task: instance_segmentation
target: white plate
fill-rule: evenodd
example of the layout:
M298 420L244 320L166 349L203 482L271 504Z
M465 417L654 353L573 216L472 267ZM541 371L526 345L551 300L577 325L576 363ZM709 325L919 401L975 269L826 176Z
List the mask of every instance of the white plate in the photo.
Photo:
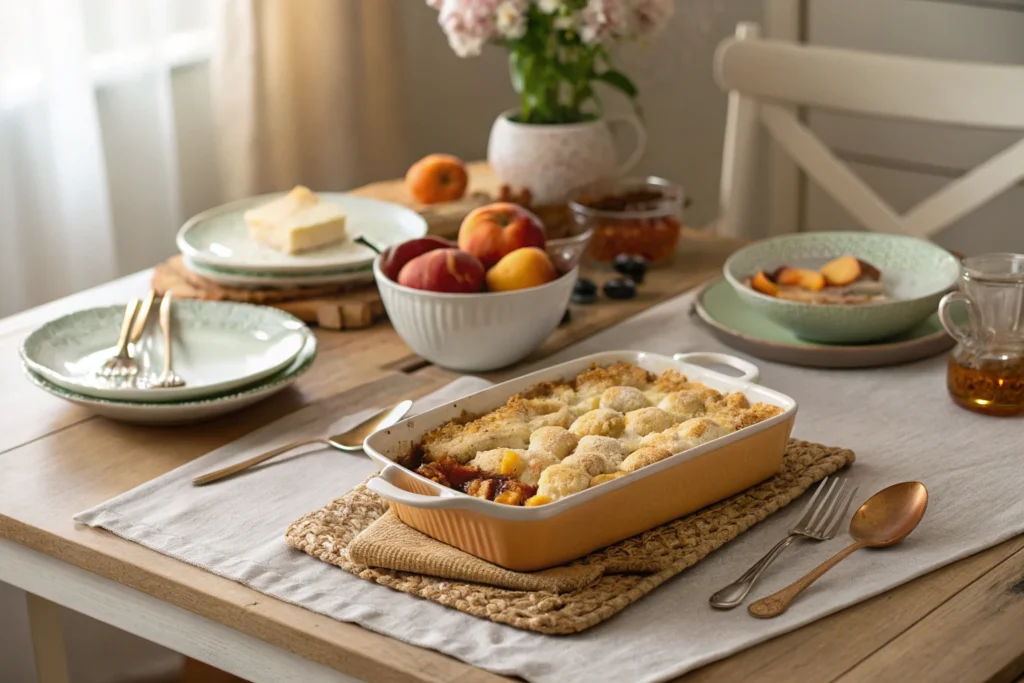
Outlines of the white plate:
M372 268L368 267L351 270L327 271L304 274L283 274L268 272L257 272L237 271L199 263L186 256L183 260L186 267L195 274L224 286L249 289L284 288L325 285L368 284L374 280Z
M301 351L306 340L304 323L290 314L271 308L238 303L180 300L172 308L172 357L175 372L188 383L182 387L157 389L112 385L110 381L96 376L95 372L114 352L125 306L111 306L84 310L61 317L42 326L27 337L21 348L22 359L31 370L57 386L86 396L116 400L155 402L179 402L223 393L262 380L289 365ZM140 378L160 374L164 354L162 337L151 323L147 334L133 347L133 357L138 361Z
M360 234L380 249L426 235L427 223L418 213L396 204L340 193L324 192L318 194L323 200L341 205L347 214L346 229L349 239L341 243L310 252L294 255L285 254L251 241L243 216L244 211L271 201L284 193L277 193L237 201L209 210L190 219L179 231L176 241L181 253L197 263L240 271L293 274L369 266L375 255L373 251L350 239Z
M196 400L170 403L151 403L111 400L85 396L50 383L23 364L23 370L30 381L38 387L57 397L87 408L94 413L111 419L138 424L155 425L170 425L194 423L215 418L251 405L284 389L295 381L310 368L316 358L317 348L315 336L308 330L303 330L304 345L300 353L287 368L255 384L234 392Z

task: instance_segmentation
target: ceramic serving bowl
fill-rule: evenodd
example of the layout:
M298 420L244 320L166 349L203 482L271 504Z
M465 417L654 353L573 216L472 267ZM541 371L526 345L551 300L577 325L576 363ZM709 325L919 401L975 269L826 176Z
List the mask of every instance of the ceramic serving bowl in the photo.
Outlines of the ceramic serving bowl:
M430 362L450 369L473 372L497 369L521 360L534 350L556 329L566 310L578 273L578 266L553 281L537 287L505 292L486 292L475 294L455 294L431 292L402 286L381 273L379 256L373 263L374 274L384 307L392 325L413 351Z
M744 303L804 339L818 342L851 344L872 342L898 335L917 326L935 312L939 301L945 293L955 286L959 273L959 260L947 251L929 242L905 236L860 232L814 232L780 236L756 242L737 251L725 262L724 277ZM743 280L761 270L770 271L782 265L816 269L834 258L849 254L881 270L883 287L890 298L882 302L854 305L821 305L785 300L761 294L744 284Z
M757 484L778 472L797 413L796 400L757 383L759 373L757 367L741 359L724 354L695 352L668 357L643 351L610 351L577 358L497 385L420 414L370 435L364 445L365 453L383 469L366 485L389 502L392 510L404 523L434 538L500 566L517 571L536 571L556 566L712 504ZM614 480L540 506L524 507L497 503L447 488L397 464L396 459L432 429L466 414L479 415L503 405L509 397L543 382L569 380L594 364L605 366L617 362L630 362L656 374L671 369L721 392L742 392L752 403L763 402L783 408L776 416L679 453ZM729 366L742 375L727 375L705 367L703 363Z

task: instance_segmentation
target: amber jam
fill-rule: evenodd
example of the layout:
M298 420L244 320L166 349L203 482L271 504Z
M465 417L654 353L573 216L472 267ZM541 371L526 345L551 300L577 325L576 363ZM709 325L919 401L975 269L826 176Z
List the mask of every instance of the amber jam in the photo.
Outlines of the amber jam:
M679 239L681 224L672 216L650 219L606 220L597 225L590 243L589 255L598 262L609 263L619 254L639 255L656 264L671 258L676 248Z
M990 415L1007 416L1024 414L1024 358L1016 358L1008 360L960 358L951 355L948 362L947 379L948 391L956 403L965 408Z
M569 203L578 223L594 230L587 253L593 261L610 264L619 254L639 255L656 264L667 261L674 255L680 236L683 199L682 189L659 179L649 179L637 185L635 181L625 181L619 186L602 186L586 190Z

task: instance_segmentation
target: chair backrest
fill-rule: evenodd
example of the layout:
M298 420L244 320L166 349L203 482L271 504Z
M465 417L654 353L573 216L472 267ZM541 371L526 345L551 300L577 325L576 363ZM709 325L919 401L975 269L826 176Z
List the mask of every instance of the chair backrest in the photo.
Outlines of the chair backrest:
M805 173L867 229L928 238L1024 179L1024 139L992 157L901 215L895 211L850 169L797 117L796 107L807 106L863 115L983 128L1024 130L1024 67L904 57L762 39L756 24L739 24L735 36L719 45L715 61L716 80L730 93L720 196L719 230L728 235L749 237L759 123L763 125L775 141Z

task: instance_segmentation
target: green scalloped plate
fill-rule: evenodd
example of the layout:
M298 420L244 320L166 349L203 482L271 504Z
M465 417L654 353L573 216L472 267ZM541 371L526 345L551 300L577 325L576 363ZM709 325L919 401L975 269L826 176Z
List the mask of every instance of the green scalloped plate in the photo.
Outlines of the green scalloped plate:
M294 382L313 366L317 353L317 342L313 333L306 328L302 333L306 340L301 351L288 367L256 383L228 393L187 401L160 403L106 399L86 396L53 384L34 372L23 363L22 368L28 380L38 387L54 396L86 408L95 414L119 421L149 425L177 425L206 421L242 409L281 391Z
M774 322L746 305L724 279L718 278L707 285L697 294L692 312L708 326L712 334L724 344L762 359L786 364L822 368L860 368L890 366L914 361L934 356L952 348L956 343L942 328L937 315L933 315L911 330L893 338L880 342L854 345L826 344L803 340L790 330Z

